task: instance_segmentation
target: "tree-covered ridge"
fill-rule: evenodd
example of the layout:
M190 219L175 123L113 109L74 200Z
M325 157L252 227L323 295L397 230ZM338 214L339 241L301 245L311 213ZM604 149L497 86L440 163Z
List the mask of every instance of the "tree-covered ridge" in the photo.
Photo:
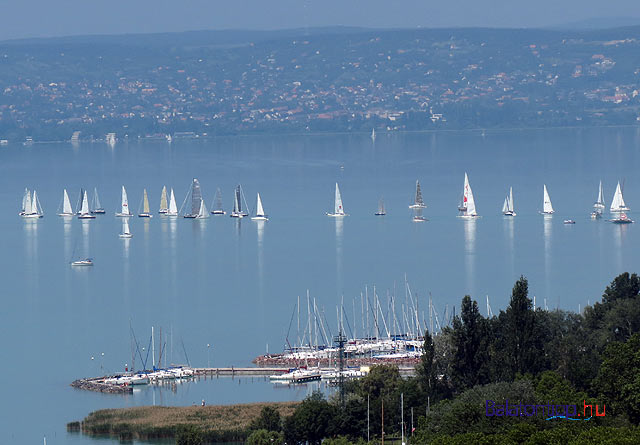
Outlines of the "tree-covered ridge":
M0 139L22 140L28 134L39 140L69 140L74 131L82 131L81 139L102 138L107 131L130 137L187 132L210 135L262 132L352 131L377 127L378 131L637 124L640 113L640 27L590 31L562 31L523 29L450 29L378 30L346 28L271 32L212 32L47 39L0 42Z

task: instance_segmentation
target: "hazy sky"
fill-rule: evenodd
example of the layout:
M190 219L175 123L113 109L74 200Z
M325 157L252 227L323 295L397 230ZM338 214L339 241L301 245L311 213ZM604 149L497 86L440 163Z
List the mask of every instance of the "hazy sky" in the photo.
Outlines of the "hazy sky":
M139 32L156 32L213 29L274 29L336 25L351 25L369 27L495 26L504 27L526 27L545 26L601 17L640 17L640 0L370 0L0 0L0 39L42 36L54 36L84 34L113 34Z

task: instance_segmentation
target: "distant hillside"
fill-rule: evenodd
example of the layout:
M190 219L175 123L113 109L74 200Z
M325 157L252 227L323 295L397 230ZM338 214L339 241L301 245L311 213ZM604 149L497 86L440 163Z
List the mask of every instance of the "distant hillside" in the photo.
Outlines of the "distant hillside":
M340 27L278 31L222 31L16 40L0 42L0 139L68 140L78 130L82 139L99 139L112 132L121 137L206 136L220 134L279 132L371 131L372 126L381 131L600 125L636 125L640 119L640 26L589 30L493 29L480 28L382 30Z

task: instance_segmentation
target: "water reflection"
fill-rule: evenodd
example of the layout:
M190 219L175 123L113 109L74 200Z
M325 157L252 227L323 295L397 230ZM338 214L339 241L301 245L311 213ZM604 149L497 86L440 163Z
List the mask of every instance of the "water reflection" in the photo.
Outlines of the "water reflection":
M83 257L91 257L90 248L90 240L89 236L90 230L90 220L86 219L82 219L81 222L83 248L82 246Z
M37 285L39 277L38 270L38 233L39 219L25 218L23 227L25 236L25 254L27 259L29 280L27 280L29 286L33 286L31 295L36 295L38 286Z
M339 217L335 219L335 229L336 251L336 295L341 295L343 292L343 222L344 224L343 218Z
M464 250L465 254L466 289L467 293L472 295L474 293L475 285L475 272L476 250L476 226L477 222L476 219L467 219L463 221L464 226L465 248Z
M622 252L626 242L626 238L628 226L627 224L611 224L613 231L613 252L616 270L620 274L623 270Z
M503 218L503 227L505 235L507 250L508 261L510 269L510 276L515 276L515 257L514 234L515 218L513 217L507 216Z
M553 215L544 215L543 220L544 253L545 295L545 300L550 298L551 290L552 289L551 282L552 251L552 229Z
M265 225L266 221L262 221L258 220L260 221L256 221L257 239L257 248L258 270L258 290L259 300L262 305L264 302L264 252L263 241Z
M64 257L65 261L70 261L72 254L72 217L62 217L63 221L63 228L64 250Z

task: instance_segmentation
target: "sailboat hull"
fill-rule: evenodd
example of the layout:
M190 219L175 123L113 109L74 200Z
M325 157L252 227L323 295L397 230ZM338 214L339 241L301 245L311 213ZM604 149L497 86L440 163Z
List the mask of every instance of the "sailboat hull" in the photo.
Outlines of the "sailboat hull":
M213 210L212 209L211 214L218 215L225 215L226 213L225 211L221 210Z
M59 213L58 216L67 217L71 217L75 215L74 213Z
M512 211L507 211L502 213L504 214L502 215L507 216L516 216L516 212Z
M92 214L104 214L106 213L104 209L96 209L91 211Z
M334 217L341 217L348 216L348 214L344 213L326 213L327 216Z
M41 218L44 216L40 214L27 214L23 213L21 216L24 218L33 219L37 218Z
M129 217L134 216L130 213L116 213L115 216L118 217Z
M131 234L126 234L122 233L124 234L119 234L119 238L125 239L129 239L132 238L133 235Z
M409 209L422 209L426 208L426 205L420 204L414 204L412 205L408 205Z
M166 214L168 213L168 209L161 209L157 212L160 214Z
M386 212L377 212L373 215L378 216L385 216L386 214Z
M82 214L78 216L78 219L95 219L96 217L95 215L89 214Z
M268 219L268 217L266 216L255 216L250 218L252 219L250 220L261 221L267 221Z
M146 218L151 218L154 216L149 213L141 213L137 216L139 217Z

